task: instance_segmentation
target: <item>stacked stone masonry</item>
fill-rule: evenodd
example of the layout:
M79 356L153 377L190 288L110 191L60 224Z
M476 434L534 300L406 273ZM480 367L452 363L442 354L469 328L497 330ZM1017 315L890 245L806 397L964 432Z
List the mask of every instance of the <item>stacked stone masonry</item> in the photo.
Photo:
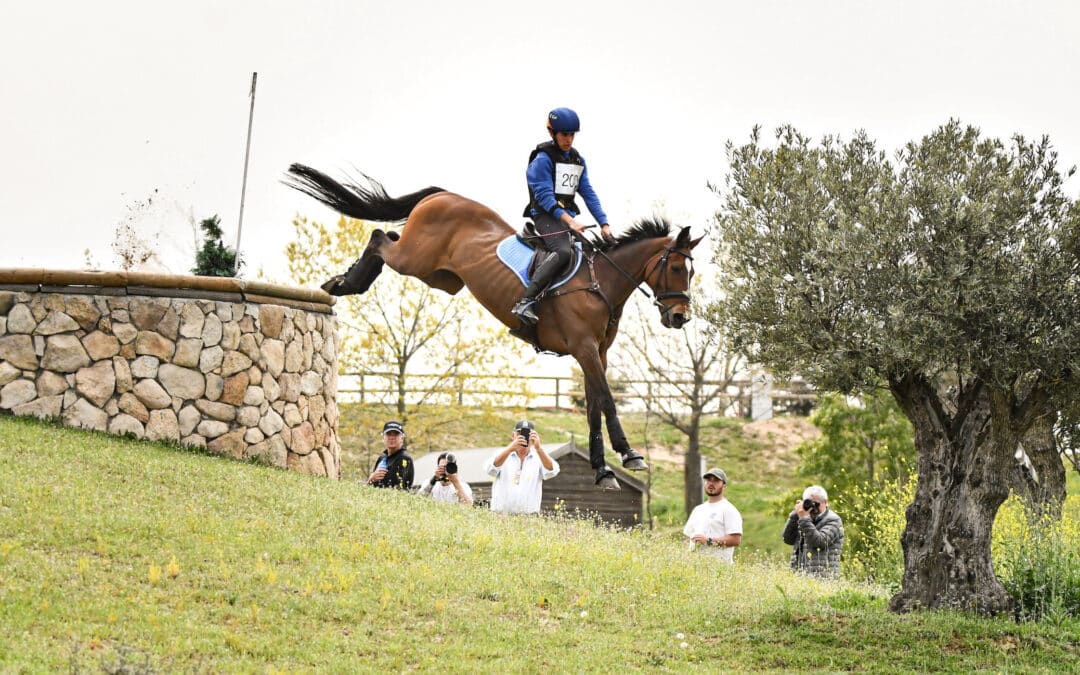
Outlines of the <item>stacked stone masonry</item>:
M0 413L61 419L66 425L155 440L173 441L241 459L257 458L273 465L304 473L339 478L340 450L337 434L337 330L328 295L325 304L270 297L271 285L258 284L258 293L244 293L244 282L229 280L239 286L234 293L177 290L175 294L200 297L161 297L162 288L150 289L155 295L135 295L139 289L110 287L88 288L6 283L0 269Z

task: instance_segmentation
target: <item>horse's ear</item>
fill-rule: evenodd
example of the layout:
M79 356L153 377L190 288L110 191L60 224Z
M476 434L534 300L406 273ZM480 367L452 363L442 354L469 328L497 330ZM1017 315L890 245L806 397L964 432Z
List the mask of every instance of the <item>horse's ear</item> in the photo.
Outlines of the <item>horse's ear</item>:
M704 237L704 236L698 238L691 241L689 248L692 249L697 246Z
M696 243L695 241L692 245L690 238L690 226L682 227L676 238L674 245L675 248L692 248Z

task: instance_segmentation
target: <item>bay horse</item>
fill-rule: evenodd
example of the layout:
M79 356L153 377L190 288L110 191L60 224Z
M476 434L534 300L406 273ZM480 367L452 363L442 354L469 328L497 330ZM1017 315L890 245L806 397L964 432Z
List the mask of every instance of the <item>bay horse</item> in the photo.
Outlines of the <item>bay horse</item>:
M643 456L630 447L617 415L615 404L606 377L607 353L617 333L624 303L643 282L652 290L663 326L679 330L689 318L689 287L693 274L691 251L701 239L691 240L689 226L670 236L671 225L662 219L642 220L612 241L585 240L587 256L572 279L537 304L539 318L534 334L525 335L511 309L524 290L518 276L496 258L496 247L516 232L491 209L475 201L437 187L429 187L401 197L391 198L380 183L365 175L367 187L353 182L341 184L320 171L295 163L289 169L284 182L346 216L376 222L406 222L400 233L375 229L363 253L345 274L332 277L322 288L336 296L365 293L381 271L384 263L400 274L417 278L432 287L454 295L466 286L483 307L513 332L539 349L575 358L584 373L590 459L597 485L603 489L619 489L614 473L605 463L601 417L605 418L611 446L621 456L624 469L647 470Z

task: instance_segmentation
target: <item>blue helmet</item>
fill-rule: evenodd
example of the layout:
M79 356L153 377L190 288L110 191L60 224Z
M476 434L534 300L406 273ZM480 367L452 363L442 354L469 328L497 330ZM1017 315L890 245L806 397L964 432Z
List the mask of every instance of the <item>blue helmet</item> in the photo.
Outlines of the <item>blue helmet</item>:
M578 116L574 111L568 108L557 108L549 112L548 116L547 127L551 132L572 133L577 133L580 129L580 124Z

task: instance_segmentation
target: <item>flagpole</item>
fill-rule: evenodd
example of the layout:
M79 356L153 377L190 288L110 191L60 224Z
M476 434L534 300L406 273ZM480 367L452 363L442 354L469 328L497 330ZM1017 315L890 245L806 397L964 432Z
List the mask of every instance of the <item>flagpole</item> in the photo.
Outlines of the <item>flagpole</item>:
M253 72L249 96L250 100L249 122L248 124L241 194L236 245L235 249L234 276L238 275L238 270L240 262L240 247L243 219L250 151L252 130L257 78L257 72Z

